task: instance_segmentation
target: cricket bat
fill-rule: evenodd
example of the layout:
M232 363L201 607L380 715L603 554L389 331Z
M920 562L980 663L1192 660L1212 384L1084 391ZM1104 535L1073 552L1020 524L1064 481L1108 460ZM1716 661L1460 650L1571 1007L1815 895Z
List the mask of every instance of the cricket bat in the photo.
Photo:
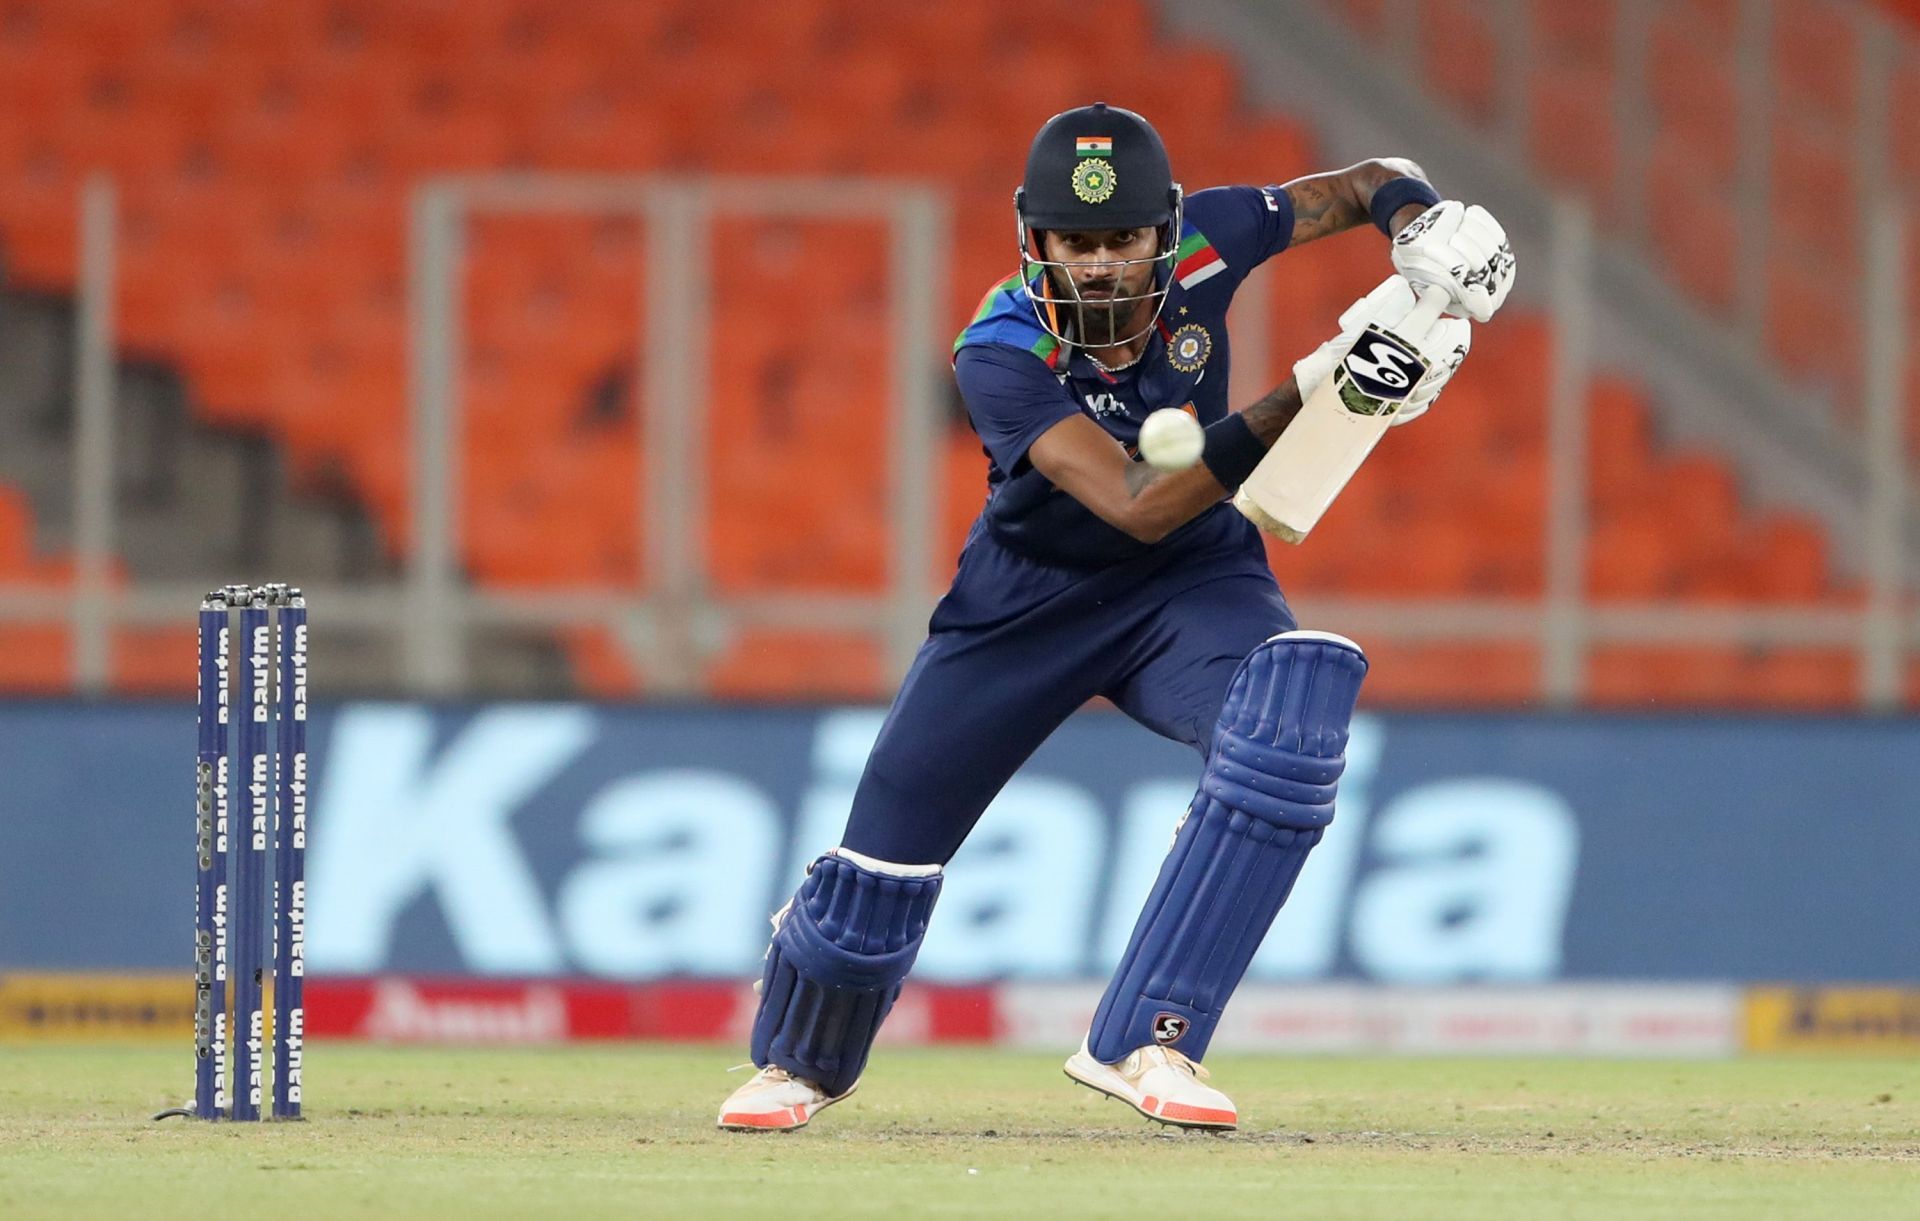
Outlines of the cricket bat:
M1293 544L1303 541L1390 426L1393 417L1428 370L1429 362L1401 335L1423 335L1438 320L1450 298L1443 288L1422 291L1414 308L1394 332L1372 325L1362 332L1329 376L1313 389L1300 410L1233 498L1234 507L1261 529Z

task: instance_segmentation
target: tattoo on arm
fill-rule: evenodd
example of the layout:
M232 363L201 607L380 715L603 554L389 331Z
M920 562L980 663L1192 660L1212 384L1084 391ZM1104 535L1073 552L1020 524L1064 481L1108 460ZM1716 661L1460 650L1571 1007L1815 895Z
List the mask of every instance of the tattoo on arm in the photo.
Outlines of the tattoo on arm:
M1424 177L1417 165L1402 159L1371 159L1337 171L1296 179L1284 185L1295 212L1290 244L1297 245L1370 223L1369 206L1376 190L1394 178L1406 176ZM1391 228L1396 232L1420 213L1412 204L1392 218Z
M1290 244L1296 246L1354 227L1366 219L1366 214L1344 179L1345 170L1337 173L1298 179L1284 186L1293 205L1294 221Z
M1177 501L1191 500L1191 504L1180 512L1179 521L1183 523L1220 496L1222 489L1202 463L1187 471L1169 473L1157 470L1143 461L1127 462L1124 472L1125 484L1129 499L1137 502L1153 487L1155 497L1172 497ZM1289 379L1243 411L1243 417L1258 439L1270 448L1301 409L1302 401L1293 378Z
M1287 426L1301 410L1302 399L1294 379L1290 376L1286 381L1245 409L1243 414L1247 423L1256 436L1269 448L1273 445Z
M1287 378L1240 414L1246 418L1246 424L1269 450L1300 412L1300 390L1291 378ZM1168 477L1163 470L1155 470L1144 463L1127 463L1127 495L1136 499L1153 484Z
M1253 433L1264 445L1271 447L1302 408L1302 400L1293 377L1289 377L1285 382L1245 409L1242 414ZM1126 485L1130 497L1136 498L1151 485L1164 478L1166 474L1141 461L1128 462L1125 472Z

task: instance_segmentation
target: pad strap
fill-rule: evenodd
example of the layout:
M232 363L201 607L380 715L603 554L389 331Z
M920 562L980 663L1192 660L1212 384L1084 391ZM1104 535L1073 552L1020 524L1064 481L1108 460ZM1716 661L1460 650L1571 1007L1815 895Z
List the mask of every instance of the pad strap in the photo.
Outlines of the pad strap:
M863 1070L874 1039L918 953L941 883L940 873L904 877L871 869L841 853L819 857L778 921L767 957L751 1042L751 1057L757 1066L779 1065L837 1097L853 1087Z

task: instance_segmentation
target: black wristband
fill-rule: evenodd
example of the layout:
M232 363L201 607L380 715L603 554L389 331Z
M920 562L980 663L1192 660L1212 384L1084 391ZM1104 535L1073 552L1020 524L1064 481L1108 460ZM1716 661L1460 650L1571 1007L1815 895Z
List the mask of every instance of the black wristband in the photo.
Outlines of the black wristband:
M1374 192L1368 206L1373 223L1385 234L1392 236L1390 225L1393 217L1401 208L1414 203L1423 204L1423 210L1442 201L1430 184L1418 178L1404 176L1389 180Z
M1267 453L1267 447L1254 433L1241 413L1235 412L1205 428L1202 460L1218 482L1230 492L1236 491Z

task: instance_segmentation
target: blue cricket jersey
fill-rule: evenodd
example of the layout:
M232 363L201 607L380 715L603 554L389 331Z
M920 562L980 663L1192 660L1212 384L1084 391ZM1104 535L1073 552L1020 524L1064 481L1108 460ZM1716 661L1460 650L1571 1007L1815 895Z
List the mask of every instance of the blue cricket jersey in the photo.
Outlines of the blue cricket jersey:
M953 585L934 613L933 630L990 626L1008 621L1067 591L1091 584L1113 588L1173 569L1180 587L1245 572L1269 573L1259 532L1224 500L1156 544L1144 544L1105 522L1033 469L1026 452L1039 435L1072 414L1085 414L1132 451L1144 418L1159 408L1187 408L1206 426L1226 416L1230 355L1225 320L1234 293L1251 269L1286 248L1294 222L1290 201L1283 189L1236 186L1199 191L1186 200L1181 238L1165 308L1140 360L1115 374L1101 369L1080 349L1064 349L1039 323L1026 283L1017 275L993 288L954 345L954 371L973 426L989 460L987 502L969 534Z

